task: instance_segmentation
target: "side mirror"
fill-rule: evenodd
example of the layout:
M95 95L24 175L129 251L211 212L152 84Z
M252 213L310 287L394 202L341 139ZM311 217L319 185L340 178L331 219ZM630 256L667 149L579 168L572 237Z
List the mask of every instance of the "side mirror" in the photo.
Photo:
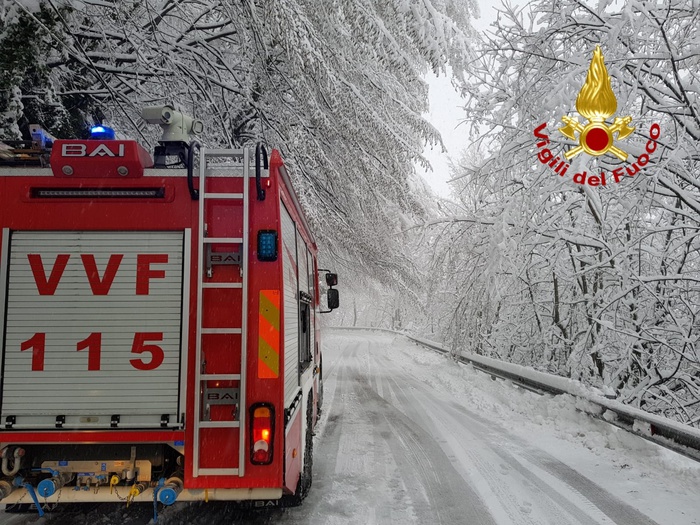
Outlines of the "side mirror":
M327 274L325 276L326 284L329 288L327 291L327 304L328 310L321 310L320 313L329 313L333 310L339 307L339 294L338 290L332 287L338 285L338 275L329 271L325 269L319 269L318 272L324 272Z
M333 310L339 307L339 293L337 289L332 288L327 290L327 305L330 310Z

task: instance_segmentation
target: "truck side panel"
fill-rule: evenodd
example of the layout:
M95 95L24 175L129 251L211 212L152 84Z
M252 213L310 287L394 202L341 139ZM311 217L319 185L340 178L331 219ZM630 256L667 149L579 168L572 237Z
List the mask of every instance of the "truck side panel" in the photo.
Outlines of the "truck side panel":
M299 325L298 282L298 263L296 245L296 227L285 207L282 203L281 206L282 244L284 295L283 305L284 317L284 369L285 373L284 398L285 408L291 404L298 392L299 381L298 376Z

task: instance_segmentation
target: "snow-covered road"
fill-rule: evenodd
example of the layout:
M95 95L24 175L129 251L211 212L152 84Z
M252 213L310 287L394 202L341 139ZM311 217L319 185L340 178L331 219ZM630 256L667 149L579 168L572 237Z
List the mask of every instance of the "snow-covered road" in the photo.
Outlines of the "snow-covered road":
M161 513L158 524L280 523L287 524L370 524L629 525L700 525L700 465L576 411L576 401L567 396L543 397L490 377L419 346L399 336L355 331L327 332L324 341L324 411L315 441L314 480L311 493L302 507L242 517L224 504L176 504ZM41 519L34 515L0 516L0 523L145 524L151 519L148 506L128 509L102 505L95 508Z
M399 336L337 331L324 345L326 414L318 437L314 489L304 507L287 513L284 523L390 523L554 525L579 524L658 525L700 524L700 465L578 412L572 398L541 397L485 375L420 347Z

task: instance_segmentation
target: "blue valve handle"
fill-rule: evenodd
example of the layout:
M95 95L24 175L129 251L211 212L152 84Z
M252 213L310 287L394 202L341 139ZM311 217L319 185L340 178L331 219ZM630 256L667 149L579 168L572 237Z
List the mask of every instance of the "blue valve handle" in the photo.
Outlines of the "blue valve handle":
M37 508L38 514L39 512L39 517L43 517L45 513L44 512L39 501L36 493L33 486L29 483L23 483L24 487L27 491L34 502Z
M33 468L32 471L37 472L47 472L51 474L51 476L55 477L59 476L60 472L52 469L50 468Z
M158 501L158 494L161 488L163 488L165 484L165 478L160 478L157 485L152 492L154 493L153 500L153 508L154 512L153 523L155 524L157 523L158 515L157 507Z

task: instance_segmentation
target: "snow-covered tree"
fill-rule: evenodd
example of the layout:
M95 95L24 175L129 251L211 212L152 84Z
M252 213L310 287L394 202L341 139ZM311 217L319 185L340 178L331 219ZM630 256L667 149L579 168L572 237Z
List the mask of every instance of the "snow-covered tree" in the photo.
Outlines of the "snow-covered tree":
M148 129L138 116L141 106L172 101L207 124L203 143L213 146L238 146L262 140L282 150L303 203L325 247L348 265L363 265L388 280L397 277L408 280L412 269L395 234L403 228L402 220L424 212L410 191L409 178L426 142L439 142L438 132L421 117L427 105L427 87L421 76L429 69L442 73L448 65L460 75L467 57L470 2L459 0L247 0L232 2L228 0L135 0L66 3L57 0L13 1L12 15L45 28L45 35L53 37L50 52L37 48L38 61L47 66L52 86L62 86L56 97L82 97L98 108L123 134L154 140L156 130ZM53 25L42 23L43 13L51 13Z
M58 36L62 29L61 21L72 9L62 1L52 6L37 2L13 2L2 0L0 4L0 102L0 139L29 139L29 124L39 123L51 129L57 137L71 137L81 133L85 135L86 117L91 111L91 101L88 97L73 96L70 89L54 71L55 64L61 61L62 49ZM84 89L88 85L77 75L73 75L74 86Z
M469 99L466 118L473 126L475 146L488 153L482 161L463 164L456 174L461 209L439 225L444 240L435 255L446 261L445 274L458 277L452 335L475 351L530 364L616 391L621 400L696 425L700 424L700 320L700 76L700 14L690 1L648 2L583 2L572 0L536 0L520 11L505 9L484 39L464 87ZM574 145L556 129L565 126L562 116L576 117L576 97L583 86L596 44L602 47L617 102L617 116L632 115L636 134L615 142L635 159L654 147L640 173L597 187L575 184L572 175L585 169L590 173L608 172L630 165L610 155L574 158L565 178L538 159L537 129L547 136L547 149L559 158Z

